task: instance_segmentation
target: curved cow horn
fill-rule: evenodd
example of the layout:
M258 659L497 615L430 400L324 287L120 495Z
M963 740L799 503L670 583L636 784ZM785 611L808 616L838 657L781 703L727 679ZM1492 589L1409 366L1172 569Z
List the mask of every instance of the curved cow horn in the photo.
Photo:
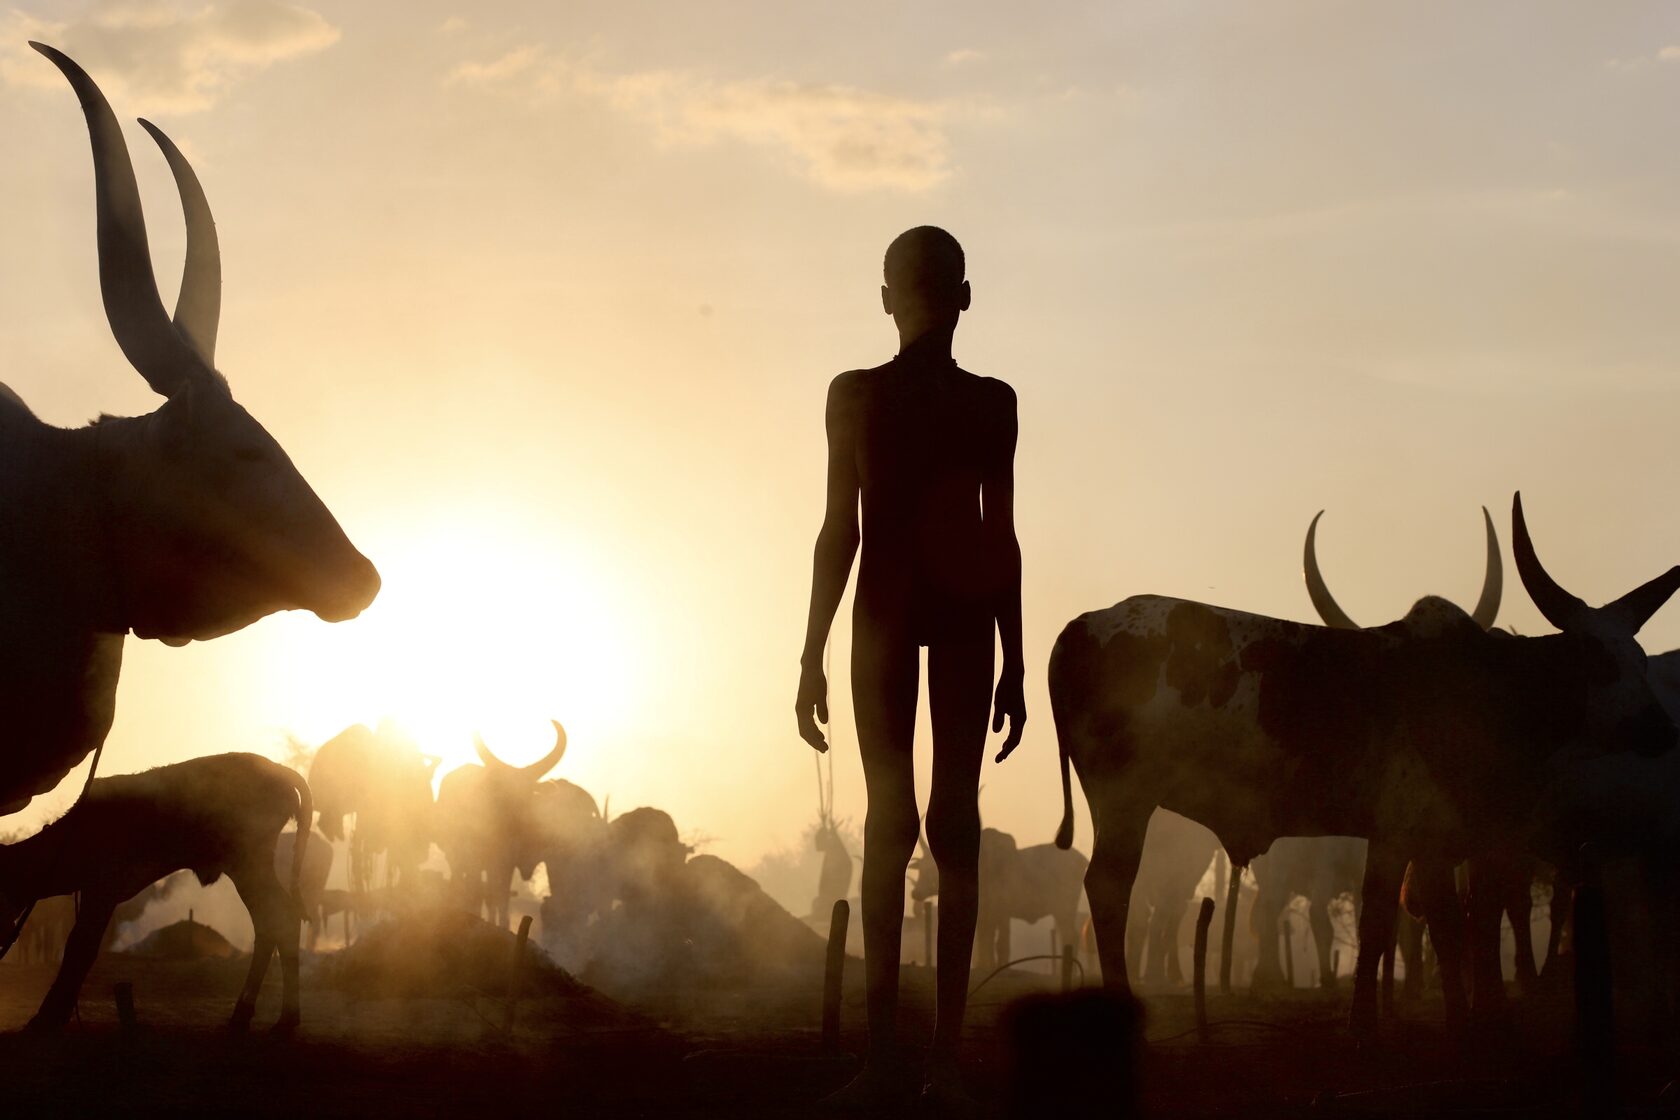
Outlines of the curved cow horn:
M140 198L126 144L112 110L95 83L80 66L56 49L34 41L29 44L55 64L70 82L82 106L91 141L95 171L98 255L103 304L111 330L126 358L157 393L171 397L206 371L202 359L165 315L153 273Z
M538 779L559 764L567 748L567 734L558 720L550 720L556 732L556 744L545 757L537 762L520 768L523 774L533 780Z
M1324 581L1316 557L1316 527L1324 511L1320 510L1312 519L1306 538L1303 557L1304 574L1310 599L1321 619L1328 627L1340 629L1360 629L1359 625L1350 618L1335 601Z
M1680 566L1674 566L1662 575L1644 584L1600 609L1630 634L1637 634L1646 621L1680 588Z
M1503 581L1502 564L1496 530L1488 510L1484 505L1483 509L1486 535L1486 564L1482 591L1471 617L1482 629L1487 630L1493 627L1502 599Z
M186 255L174 316L174 325L207 366L213 368L221 303L222 276L218 237L213 216L198 177L182 152L161 129L143 118L138 121L158 144L170 166L181 199L186 233Z
M1513 553L1520 578L1532 601L1548 621L1562 631L1578 628L1590 612L1590 608L1580 599L1564 589L1545 571L1536 554L1527 529L1520 496L1518 491L1513 499Z
M493 755L479 733L475 732L474 737L475 750L483 765L489 769L501 768L506 769L512 768Z

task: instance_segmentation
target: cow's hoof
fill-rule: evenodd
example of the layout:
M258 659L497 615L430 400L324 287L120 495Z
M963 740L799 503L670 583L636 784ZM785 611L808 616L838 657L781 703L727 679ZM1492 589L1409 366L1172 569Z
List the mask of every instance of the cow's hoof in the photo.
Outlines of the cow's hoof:
M284 1037L290 1037L295 1033L300 1023L300 1016L297 1010L283 1012L272 1028L272 1033L277 1036Z
M29 1035L37 1037L46 1037L61 1034L66 1025L66 1020L38 1014L28 1022L24 1031Z
M227 1029L230 1034L237 1035L242 1035L248 1032L253 1016L254 1008L246 1005L238 1005L228 1023Z

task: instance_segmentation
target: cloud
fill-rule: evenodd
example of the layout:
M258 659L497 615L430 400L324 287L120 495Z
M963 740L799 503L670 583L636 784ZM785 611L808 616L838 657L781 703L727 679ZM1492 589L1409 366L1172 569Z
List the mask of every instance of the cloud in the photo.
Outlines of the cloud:
M950 141L945 126L954 112L950 103L910 99L834 83L804 83L772 78L725 81L709 80L684 71L605 72L556 58L540 47L525 46L485 63L464 63L448 73L446 84L473 87L542 100L578 95L603 102L650 127L661 142L675 146L735 142L776 152L799 174L824 187L840 191L890 189L917 192L934 188L951 176Z
M1660 62L1668 63L1673 62L1680 62L1680 45L1672 45L1664 47L1658 52L1657 57Z
M209 3L189 3L182 0L100 0L69 20L56 20L15 9L0 17L0 83L16 87L59 88L64 80L48 62L25 45L33 38L59 47L89 70L107 95L129 112L189 112L205 110L241 79L281 61L320 51L338 41L340 31L314 10L277 0L225 0Z
M969 48L959 48L948 53L944 60L946 64L953 67L965 64L985 61L989 57L983 52Z

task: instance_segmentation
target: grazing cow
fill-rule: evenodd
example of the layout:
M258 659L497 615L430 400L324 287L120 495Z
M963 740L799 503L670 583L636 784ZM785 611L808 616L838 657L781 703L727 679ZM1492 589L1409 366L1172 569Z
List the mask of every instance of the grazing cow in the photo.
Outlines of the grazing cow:
M1078 945L1080 936L1079 907L1088 861L1080 852L1061 849L1050 843L1018 848L1010 835L988 828L981 833L976 963L978 967L1001 967L1010 961L1010 922L1015 919L1031 924L1052 917L1062 945Z
M227 873L248 908L255 933L251 966L231 1019L236 1030L249 1025L259 988L274 953L280 953L284 1007L275 1029L288 1032L298 1024L298 949L300 912L296 899L307 843L294 848L290 896L275 875L274 856L277 837L288 818L304 826L313 817L309 787L297 773L255 754L216 755L92 782L86 794L65 815L28 839L0 847L0 917L12 931L31 902L48 896L81 892L81 908L66 945L62 967L29 1027L35 1030L57 1030L69 1020L81 985L96 956L115 906L171 872L187 868L206 886Z
M384 854L386 861L385 887L396 886L401 893L412 892L420 863L426 859L431 838L433 801L432 781L439 759L423 755L413 743L402 739L384 724L377 733L357 723L321 745L310 762L309 777L320 818L320 828L331 841L346 839L345 818L354 813L354 830L349 833L350 862L348 883L358 894L370 891L372 857Z
M567 747L567 736L559 721L552 721L556 734L555 746L541 761L522 767L511 766L494 757L481 738L475 737L475 747L483 765L466 765L448 773L440 785L434 815L435 836L450 866L451 882L460 905L474 914L487 907L490 921L501 929L508 926L508 903L512 877L524 853L531 851L531 806L540 778L560 762Z
M1019 848L1012 835L990 827L981 831L978 868L978 915L972 964L978 969L995 969L1010 962L1010 922L1016 920L1033 923L1052 917L1062 945L1079 944L1079 903L1087 862L1083 855L1047 844ZM940 893L937 866L927 853L924 840L923 855L911 862L916 875L912 885L912 900L919 903Z
M1161 804L1210 827L1240 868L1282 836L1352 835L1369 840L1352 1017L1355 1030L1374 1029L1377 1017L1376 966L1392 932L1402 873L1409 859L1419 861L1428 879L1450 878L1451 866L1502 841L1528 815L1559 762L1623 748L1654 755L1673 748L1677 729L1650 689L1635 633L1680 585L1680 565L1603 608L1593 609L1552 581L1532 549L1518 496L1513 507L1515 551L1524 586L1541 611L1563 633L1534 638L1493 636L1445 599L1424 598L1396 623L1370 630L1337 631L1161 596L1139 596L1075 619L1060 634L1050 658L1049 686L1062 760L1064 812L1057 845L1068 847L1074 834L1069 762L1078 769L1096 827L1095 851L1086 883L1106 984L1129 991L1123 945L1130 895L1149 815ZM1455 971L1461 924L1443 907L1439 935L1443 968ZM1450 975L1448 1013L1457 1021L1465 1011Z
M301 871L294 892L303 920L309 925L308 947L313 952L324 928L323 897L333 861L333 846L321 832L312 830L310 838L303 846ZM293 863L298 831L290 830L279 834L275 851L275 867L277 876L285 876Z
M159 129L143 121L171 164L186 216L187 257L173 323L163 309L153 275L139 196L121 129L102 94L81 67L51 47L31 44L64 72L79 98L91 137L95 169L99 267L106 316L123 354L166 403L145 417L103 417L88 427L66 431L40 422L11 390L0 387L0 580L8 589L0 626L0 813L14 812L48 789L103 741L111 725L125 633L179 645L229 634L274 611L302 608L330 622L353 618L374 599L380 580L267 431L235 402L213 362L220 303L220 268L215 228L198 180L182 155Z

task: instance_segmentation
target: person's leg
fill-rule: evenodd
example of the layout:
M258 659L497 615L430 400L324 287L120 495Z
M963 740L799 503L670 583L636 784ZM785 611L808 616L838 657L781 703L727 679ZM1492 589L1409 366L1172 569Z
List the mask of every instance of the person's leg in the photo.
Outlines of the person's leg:
M994 647L989 633L984 641L952 642L930 646L928 672L930 713L934 740L932 781L926 825L930 847L939 870L941 891L938 949L936 1022L932 1057L935 1066L954 1064L958 1052L970 978L970 955L977 921L980 826L977 783L984 754L993 680Z
M867 801L861 889L870 1061L891 1061L896 1046L896 1016L906 870L921 830L914 789L913 748L919 652L914 643L895 641L859 625L855 631L852 662L854 711L866 785Z

